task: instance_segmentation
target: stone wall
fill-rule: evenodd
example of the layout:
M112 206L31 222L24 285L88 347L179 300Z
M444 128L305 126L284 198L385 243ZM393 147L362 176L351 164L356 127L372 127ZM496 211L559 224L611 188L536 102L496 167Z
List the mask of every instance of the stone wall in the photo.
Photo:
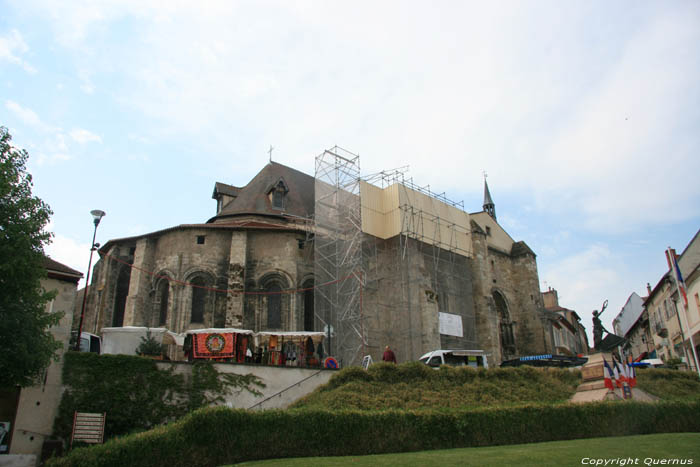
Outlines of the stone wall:
M48 278L42 280L42 286L46 291L56 290L57 296L46 306L47 311L62 312L63 316L58 324L51 328L51 332L56 340L62 344L63 348L57 352L58 360L51 363L46 370L44 378L39 384L21 389L17 409L17 413L13 430L11 449L11 454L33 454L39 458L44 440L48 438L53 432L53 426L62 394L62 377L63 355L68 348L73 317L73 311L76 300L76 283Z
M88 294L84 329L90 332L117 325L120 299L119 277L128 277L128 292L124 302L124 326L159 326L161 298L157 292L168 286L167 320L164 327L179 333L192 329L216 327L245 327L258 331L267 329L267 303L270 296L265 294L266 287L273 281L283 290L299 289L306 280L313 279L313 258L308 256L309 247L304 245L305 233L285 231L196 229L175 229L139 239L118 241L107 252L109 256L101 258L95 265L92 284ZM303 293L285 293L281 296L282 308L282 323L278 330L289 331L303 329ZM194 287L186 285L194 282L203 285L199 288L204 296L204 314L201 322L192 322L192 312ZM249 295L241 293L226 293L227 290L245 290Z
M365 248L368 275L366 287L363 293L363 312L368 340L367 353L371 355L374 361L380 361L385 345L391 346L400 362L418 359L423 353L441 348L474 349L477 345L472 294L472 273L469 259L412 239L406 243L399 237L383 240L366 235L363 241L371 247ZM440 335L438 312L450 313L462 317L464 337Z

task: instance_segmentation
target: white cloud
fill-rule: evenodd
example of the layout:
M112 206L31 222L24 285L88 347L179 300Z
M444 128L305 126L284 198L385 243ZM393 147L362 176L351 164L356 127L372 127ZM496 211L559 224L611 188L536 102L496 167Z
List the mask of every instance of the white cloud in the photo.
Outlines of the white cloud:
M624 304L630 293L638 288L639 284L635 283L635 276L627 270L620 257L610 250L609 246L605 244L594 244L587 246L582 252L552 260L539 260L539 270L540 280L558 291L560 306L575 309L581 318L590 335L592 324L592 310L599 310L603 301L608 299L611 304ZM605 327L612 331L612 327L608 325L616 315L617 311L609 310L603 315ZM546 286L541 288L546 291Z
M23 39L22 35L16 29L12 29L6 36L0 36L0 61L4 60L11 63L19 65L28 73L32 74L38 71L32 65L18 56L27 52L30 49Z
M56 234L53 239L52 243L46 248L46 252L51 258L76 270L81 272L85 275L90 252L90 243L81 243L64 235ZM85 276L80 282L79 287L84 287L85 281Z
M70 133L71 138L75 141L80 144L84 144L92 142L102 143L102 139L100 136L93 133L85 129L75 128Z
M12 112L21 120L25 123L32 126L36 127L45 128L45 126L42 122L38 115L32 110L28 108L23 107L16 102L8 99L5 103L5 107Z

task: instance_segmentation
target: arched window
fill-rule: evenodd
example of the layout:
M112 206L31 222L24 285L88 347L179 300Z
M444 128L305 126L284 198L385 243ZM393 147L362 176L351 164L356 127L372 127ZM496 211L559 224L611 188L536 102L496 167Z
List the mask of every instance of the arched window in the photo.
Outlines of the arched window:
M208 292L205 288L207 285L205 279L201 277L196 277L191 280L190 281L192 288L191 311L191 323L204 323L204 315L208 296Z
M265 290L267 293L267 327L270 329L279 329L282 327L281 302L281 287L275 281L267 286Z
M501 346L502 357L504 360L515 355L515 351L516 351L512 324L504 297L498 292L494 290L493 296L498 316L499 330L499 334Z
M130 267L123 267L120 271L118 276L116 288L114 307L112 327L122 327L124 324L124 318L126 302L129 293L130 275Z
M258 325L256 322L256 306L259 295L247 294L244 297L244 302L243 325L244 329L248 329L256 331L260 330ZM254 282L250 281L246 283L246 292L255 290L256 286Z
M159 313L158 326L165 326L167 323L168 308L169 294L169 283L167 280L163 280L159 285L157 294L159 302Z
M304 283L302 288L305 289L303 293L303 331L314 331L314 291L313 287L314 283L313 280L309 280Z

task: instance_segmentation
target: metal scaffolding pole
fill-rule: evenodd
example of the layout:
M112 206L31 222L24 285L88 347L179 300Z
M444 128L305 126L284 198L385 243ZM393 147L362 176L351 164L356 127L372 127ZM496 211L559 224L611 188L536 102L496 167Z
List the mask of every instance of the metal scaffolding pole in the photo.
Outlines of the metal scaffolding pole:
M360 177L359 156L336 146L316 157L315 180L315 214L314 271L316 284L328 284L315 288L315 313L320 326L327 334L327 350L329 354L337 356L343 366L358 365L362 359L367 339L362 314L362 289L365 276L363 269L360 188Z

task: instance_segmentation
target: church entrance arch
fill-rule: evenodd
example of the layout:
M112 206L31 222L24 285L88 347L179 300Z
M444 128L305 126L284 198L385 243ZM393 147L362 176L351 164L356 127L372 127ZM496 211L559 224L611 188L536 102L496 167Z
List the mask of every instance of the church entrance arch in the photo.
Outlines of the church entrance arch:
M496 306L498 321L499 336L502 360L506 360L515 356L515 344L513 330L513 326L505 299L501 293L495 290L492 295Z

